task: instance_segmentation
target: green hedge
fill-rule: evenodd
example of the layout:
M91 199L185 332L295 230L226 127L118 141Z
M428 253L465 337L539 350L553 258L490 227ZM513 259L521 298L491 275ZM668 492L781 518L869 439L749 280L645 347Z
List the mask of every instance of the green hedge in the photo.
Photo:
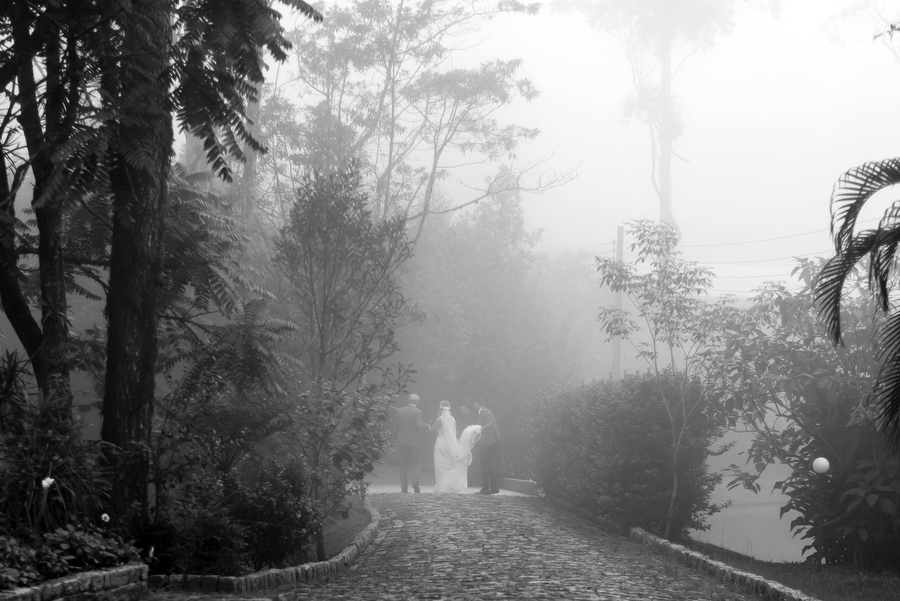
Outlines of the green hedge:
M672 490L672 438L670 420L660 399L656 378L648 374L627 376L621 380L598 382L558 394L542 403L534 427L537 444L536 470L547 495L557 496L625 526L638 526L658 534L663 533ZM722 476L707 472L705 463L711 443L718 437L719 429L707 413L701 412L692 417L685 432L678 464L678 491L671 538L686 538L689 529L706 529L705 519L720 508L710 502L710 494ZM688 405L698 397L699 386L694 385L687 392ZM670 396L675 392L673 383L666 381Z

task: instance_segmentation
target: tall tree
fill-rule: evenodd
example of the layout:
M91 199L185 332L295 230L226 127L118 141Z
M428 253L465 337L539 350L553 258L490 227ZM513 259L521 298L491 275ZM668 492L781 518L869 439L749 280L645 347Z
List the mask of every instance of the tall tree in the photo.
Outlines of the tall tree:
M283 36L278 14L260 0L248 0L180 5L173 13L171 4L163 0L149 5L123 4L111 17L110 37L119 45L111 71L125 82L112 94L115 119L111 128L114 142L110 178L113 195L113 235L107 315L109 326L106 381L103 410L103 438L125 452L127 469L117 471L119 481L111 498L113 512L120 517L135 501L140 501L144 518L147 514L146 485L149 467L147 456L155 384L157 309L160 281L162 228L166 204L166 179L172 150L171 123L172 111L178 116L182 128L203 139L209 164L223 179L232 180L227 158L244 159L243 144L258 152L264 148L249 132L245 104L255 99L255 85L264 81L262 53L267 48L277 60L284 60L289 43ZM318 14L300 0L288 2L313 17ZM174 21L183 34L175 42L170 41L170 23Z
M352 164L341 171L308 173L300 189L289 220L280 233L276 260L292 287L293 318L304 335L299 367L310 390L309 396L300 400L298 408L304 425L301 447L310 472L313 500L322 519L344 501L349 484L362 478L382 452L387 405L374 397L385 390L396 391L404 386L409 370L401 365L395 369L386 363L398 350L395 331L406 313L406 300L400 290L399 273L411 254L403 216L377 221L373 220L357 168ZM317 531L318 558L326 559L321 527Z
M110 508L115 516L123 516L136 500L147 511L147 483L149 464L143 451L150 443L150 426L155 388L157 348L157 318L162 255L162 228L165 216L167 175L173 143L172 119L167 107L167 89L162 84L168 64L171 14L166 1L134 4L129 12L112 13L105 27L112 43L102 75L102 85L108 96L107 108L116 115L116 122L111 124L110 185L112 196L112 233L108 291L106 309L108 339L101 438L123 451L122 461L113 472L114 485Z
M456 166L512 160L520 144L537 136L536 129L500 123L496 112L520 98L531 101L538 93L530 81L520 76L520 60L495 60L473 68L447 68L448 59L453 53L453 38L501 12L536 12L536 6L509 1L489 7L480 2L465 4L438 1L392 3L385 0L356 0L348 6L331 8L324 28L298 30L295 58L298 81L279 84L263 106L263 116L271 115L273 127L265 127L279 151L271 153L261 165L274 192L270 198L286 200L302 168L341 168L349 160L357 158L373 183L372 211L379 220L401 213L415 229L412 238L417 240L427 217L434 212L433 200L440 181L453 176ZM542 189L559 181L542 182L522 175L492 179L485 184L470 182L471 197L458 203L463 207L507 189L526 188ZM270 213L279 213L278 206L270 206ZM299 97L301 107L288 100Z
M405 300L397 276L412 252L406 236L405 220L400 216L377 222L373 220L357 169L352 165L341 171L327 173L313 172L307 175L303 186L299 188L290 221L282 230L277 245L276 261L290 283L295 312L291 317L301 328L308 341L301 362L302 373L319 394L332 388L338 390L366 388L365 379L398 349L394 331L405 312Z
M83 93L96 83L96 60L101 48L96 23L101 17L94 2L67 3L11 1L0 6L0 83L4 92L4 114L0 123L4 168L0 184L0 295L5 313L29 357L39 387L45 396L67 404L71 398L66 351L68 335L65 251L63 243L64 214L79 198L84 171L67 159L94 113ZM17 217L16 200L29 173L33 182L31 202L37 229L33 231ZM26 276L36 268L38 282Z
M28 351L44 394L70 400L66 354L68 332L65 318L67 285L72 286L65 262L65 209L75 203L91 207L101 220L113 213L107 318L109 323L103 437L122 449L146 443L153 396L163 213L166 205L166 179L172 147L171 121L174 113L182 127L204 140L208 161L223 178L231 179L228 158L243 159L242 143L261 151L262 146L248 133L245 102L253 97L253 84L263 81L263 53L266 49L278 60L285 60L288 46L277 14L262 0L236 0L180 4L161 0L136 4L126 1L57 3L14 0L0 6L0 52L5 60L0 75L7 101L5 118L1 122L5 164L2 205L4 220L0 231L3 253L0 294L13 326ZM23 270L17 259L21 241L32 242L32 234L15 219L15 197L29 168L36 183L32 206L35 210L41 320L38 326L19 281ZM111 503L117 518L144 495L139 479L146 477L146 460L138 458L134 469L119 475ZM290 0L286 3L317 19L321 16L302 0ZM25 141L25 153L6 152L17 144L20 135ZM46 76L35 78L36 62ZM179 38L172 40L172 23Z
M626 104L627 114L648 124L651 142L651 179L660 204L659 222L675 224L672 203L672 158L677 156L673 144L681 136L684 126L673 89L675 78L681 66L692 54L710 47L718 36L731 31L736 7L747 2L739 0L555 0L558 7L585 13L591 25L613 34L621 44L631 68L634 90Z

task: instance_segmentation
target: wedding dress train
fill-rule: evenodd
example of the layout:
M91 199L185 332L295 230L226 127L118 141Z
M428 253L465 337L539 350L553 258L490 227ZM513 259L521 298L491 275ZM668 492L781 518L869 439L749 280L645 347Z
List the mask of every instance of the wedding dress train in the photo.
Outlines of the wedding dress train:
M447 493L460 493L465 491L468 485L467 480L467 472L472 460L472 448L480 436L482 426L474 425L466 427L458 439L456 435L456 422L448 409L444 408L438 420L439 428L434 450L435 484L434 492L438 494Z

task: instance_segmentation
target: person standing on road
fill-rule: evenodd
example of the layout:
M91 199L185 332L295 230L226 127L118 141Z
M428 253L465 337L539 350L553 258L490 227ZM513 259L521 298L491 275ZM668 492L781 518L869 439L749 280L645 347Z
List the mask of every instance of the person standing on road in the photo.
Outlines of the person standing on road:
M415 394L409 394L408 405L396 409L392 431L390 439L395 440L395 449L398 453L400 458L400 465L401 493L408 493L408 485L410 480L415 493L421 492L419 488L422 458L423 436L429 428L422 418L422 411L418 408L419 396Z
M482 487L478 492L486 495L499 493L500 473L500 437L495 418L492 412L475 400L473 404L477 415L478 423L482 426L480 442L481 446L481 457Z

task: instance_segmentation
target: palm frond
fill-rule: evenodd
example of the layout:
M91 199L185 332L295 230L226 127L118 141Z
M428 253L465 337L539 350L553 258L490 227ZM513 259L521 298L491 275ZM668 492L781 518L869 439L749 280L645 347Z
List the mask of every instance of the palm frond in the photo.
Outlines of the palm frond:
M826 329L828 336L835 345L841 343L841 324L840 311L843 288L848 276L859 261L873 250L878 237L877 232L872 229L861 233L850 241L846 249L832 257L823 267L817 277L814 288L814 295L819 317Z
M889 281L895 262L897 248L900 241L900 222L887 223L887 216L876 232L876 238L871 256L869 275L870 285L876 290L876 297L883 311L887 312L890 306L889 293ZM888 213L893 214L894 210Z
M878 356L881 367L872 392L872 399L878 409L880 418L883 422L886 432L891 439L896 442L900 439L900 313L894 313L882 324L879 334L881 346Z
M845 172L834 185L831 201L831 229L836 252L840 253L851 244L857 219L864 205L876 192L900 183L900 157L879 162L869 162Z

